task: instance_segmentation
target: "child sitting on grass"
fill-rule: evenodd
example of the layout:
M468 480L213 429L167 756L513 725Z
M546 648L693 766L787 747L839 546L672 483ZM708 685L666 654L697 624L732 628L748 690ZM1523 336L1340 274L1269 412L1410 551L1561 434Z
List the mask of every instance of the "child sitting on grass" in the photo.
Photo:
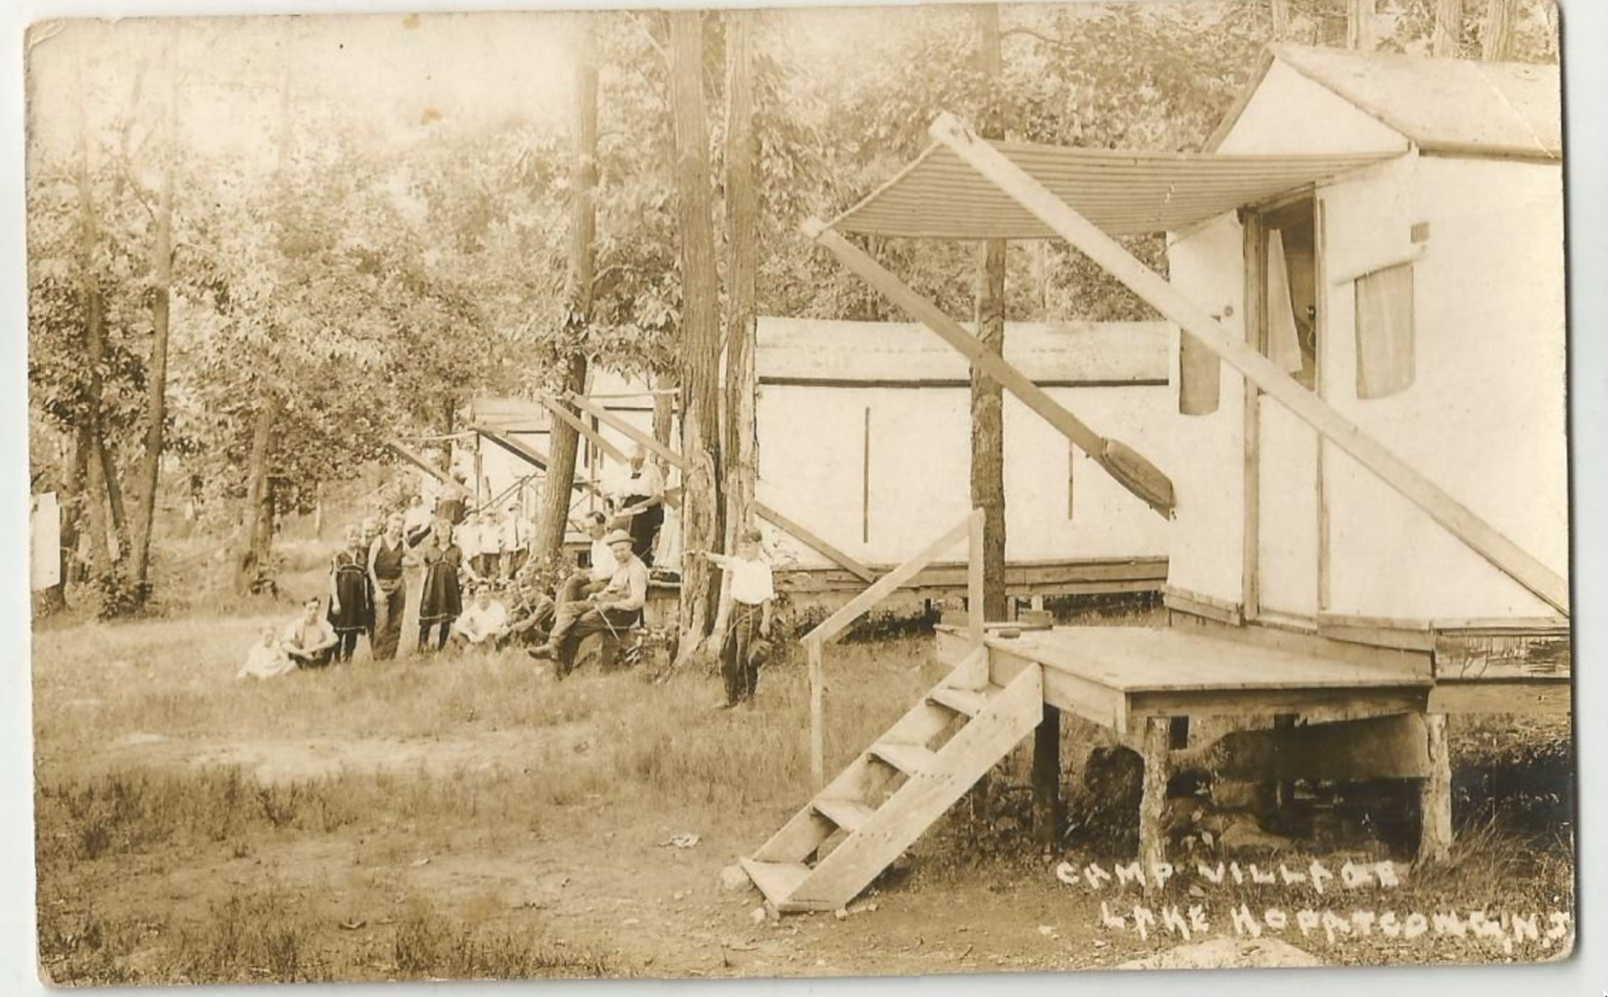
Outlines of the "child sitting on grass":
M266 627L261 631L259 642L251 647L244 663L237 673L236 680L249 677L264 680L278 677L296 670L296 665L281 648L272 627Z

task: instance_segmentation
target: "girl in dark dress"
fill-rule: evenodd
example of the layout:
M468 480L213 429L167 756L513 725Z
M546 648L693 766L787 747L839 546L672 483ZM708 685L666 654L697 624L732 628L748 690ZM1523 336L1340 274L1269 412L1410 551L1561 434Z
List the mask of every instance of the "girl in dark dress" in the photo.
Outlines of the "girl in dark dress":
M462 551L452 540L452 526L447 520L438 518L433 526L431 535L416 552L425 571L421 592L419 627L419 649L421 654L430 653L430 630L439 626L439 634L435 647L437 651L445 646L454 622L462 610L461 571L473 581L479 579L464 559Z
M345 535L347 546L334 556L331 573L331 595L327 617L338 638L335 654L336 662L349 662L355 652L359 636L372 631L374 624L374 597L361 530L356 526L349 526Z

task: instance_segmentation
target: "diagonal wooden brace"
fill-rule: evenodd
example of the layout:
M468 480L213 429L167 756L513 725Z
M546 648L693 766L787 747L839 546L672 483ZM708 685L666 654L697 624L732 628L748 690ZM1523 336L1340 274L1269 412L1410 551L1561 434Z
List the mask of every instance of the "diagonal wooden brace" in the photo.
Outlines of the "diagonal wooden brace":
M1171 481L1147 459L1120 442L1102 437L953 319L835 231L813 220L805 222L804 231L816 242L834 253L840 261L881 293L968 358L972 365L1005 388L1080 448L1118 482L1160 514L1168 517L1175 503Z
M628 461L628 455L587 425L559 401L543 394L540 398L543 405L553 414L570 426L600 449L603 453L622 464Z
M1000 152L946 112L934 120L929 133L983 176L1203 345L1239 371L1248 380L1365 467L1482 557L1560 612L1568 614L1569 594L1567 581L1361 429L1250 346L1231 335L1203 309Z
M447 485L457 484L447 473L432 465L421 456L396 441L387 441L386 446L400 457Z

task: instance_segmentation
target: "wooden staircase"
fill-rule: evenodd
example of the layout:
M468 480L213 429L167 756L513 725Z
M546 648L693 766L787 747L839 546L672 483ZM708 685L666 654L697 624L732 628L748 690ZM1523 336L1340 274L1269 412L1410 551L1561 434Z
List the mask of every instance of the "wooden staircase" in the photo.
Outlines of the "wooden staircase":
M989 683L987 649L980 646L836 777L742 865L761 892L781 912L840 909L862 891L1021 740L1035 729L1042 717L1042 679L1040 667L1031 664L1002 686Z

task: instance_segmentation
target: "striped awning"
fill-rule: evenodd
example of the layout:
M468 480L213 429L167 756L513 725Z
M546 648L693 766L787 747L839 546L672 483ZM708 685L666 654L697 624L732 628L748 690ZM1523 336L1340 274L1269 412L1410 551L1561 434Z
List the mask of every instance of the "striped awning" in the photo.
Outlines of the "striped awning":
M1233 155L1096 150L1011 142L995 142L999 151L1111 236L1181 231L1220 214L1393 158L1396 152L1322 155ZM829 224L838 231L896 237L955 239L1032 239L1056 237L1051 230L941 144L934 144L892 179Z

